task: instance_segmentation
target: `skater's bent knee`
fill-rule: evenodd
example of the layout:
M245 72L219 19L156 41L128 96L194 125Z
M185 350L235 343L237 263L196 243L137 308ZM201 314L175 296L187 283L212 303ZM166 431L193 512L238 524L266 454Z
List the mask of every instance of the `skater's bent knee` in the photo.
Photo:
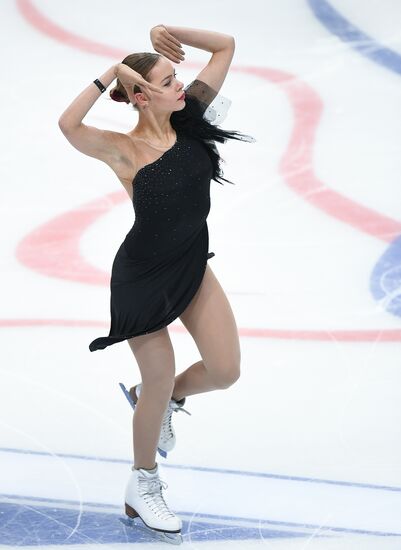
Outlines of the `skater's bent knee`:
M215 371L212 375L217 387L220 389L226 389L235 383L239 379L240 375L240 371L239 367L231 367L233 368L221 369Z

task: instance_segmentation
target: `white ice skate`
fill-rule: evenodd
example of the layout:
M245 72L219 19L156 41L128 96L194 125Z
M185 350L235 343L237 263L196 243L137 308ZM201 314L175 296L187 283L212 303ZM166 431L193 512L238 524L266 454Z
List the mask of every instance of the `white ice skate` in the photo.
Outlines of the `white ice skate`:
M183 408L186 399L185 397L179 401L170 400L167 408L164 414L158 444L158 453L165 458L167 457L167 452L171 451L174 447L176 442L175 432L172 423L172 413L180 411L186 412L189 416L192 414ZM134 409L140 394L142 383L130 388L129 393L123 384L119 383L120 386L123 392L133 409Z
M164 499L162 492L162 488L166 489L169 486L159 478L158 465L156 462L157 471L153 473L141 468L136 470L133 465L131 469L132 471L125 492L125 512L128 517L132 519L139 517L157 538L173 544L180 544L183 542L181 533L182 525L181 519L172 512L168 507Z

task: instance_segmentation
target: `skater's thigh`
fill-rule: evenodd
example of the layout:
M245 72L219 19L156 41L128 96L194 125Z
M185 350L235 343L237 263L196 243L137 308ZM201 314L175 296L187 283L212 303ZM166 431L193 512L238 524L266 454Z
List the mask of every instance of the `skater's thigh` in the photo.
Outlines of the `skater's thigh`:
M201 284L193 299L180 317L181 321L193 337L206 368L224 377L235 379L239 376L240 360L241 355L238 331L234 315L227 297L224 291L209 265L207 263L205 274Z
M143 382L156 382L160 383L165 382L169 383L175 378L175 360L174 351L167 326L157 331L147 334L134 337L127 340L138 364L141 374Z

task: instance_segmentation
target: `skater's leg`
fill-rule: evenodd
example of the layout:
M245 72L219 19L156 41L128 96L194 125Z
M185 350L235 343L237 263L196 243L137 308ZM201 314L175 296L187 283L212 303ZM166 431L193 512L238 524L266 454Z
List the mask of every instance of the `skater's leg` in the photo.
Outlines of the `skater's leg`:
M180 317L181 321L194 339L203 360L198 361L176 377L172 397L177 400L187 396L229 387L239 378L241 353L237 327L231 306L219 282L207 263L205 274L199 289L188 306Z
M216 385L216 382L213 376L206 368L203 361L198 361L176 376L172 398L178 401L187 396L211 391L222 388Z
M166 327L158 331L129 339L128 341L140 369L142 381L141 393L135 408L133 419L134 468L140 468L151 469L155 466L157 446L160 434L162 419L169 402L174 387L175 363L174 352L167 328Z

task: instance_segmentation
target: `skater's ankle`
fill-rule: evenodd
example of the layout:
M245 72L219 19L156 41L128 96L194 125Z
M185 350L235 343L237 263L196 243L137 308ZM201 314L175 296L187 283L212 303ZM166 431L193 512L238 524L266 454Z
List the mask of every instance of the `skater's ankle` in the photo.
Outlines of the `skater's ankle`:
M143 469L152 473L154 473L157 469L157 462L153 467L149 468L150 467L139 466L135 466L134 464L134 469L139 470L139 469Z
M171 399L177 402L178 402L182 401L183 397L178 397L178 398L174 395L172 395Z

